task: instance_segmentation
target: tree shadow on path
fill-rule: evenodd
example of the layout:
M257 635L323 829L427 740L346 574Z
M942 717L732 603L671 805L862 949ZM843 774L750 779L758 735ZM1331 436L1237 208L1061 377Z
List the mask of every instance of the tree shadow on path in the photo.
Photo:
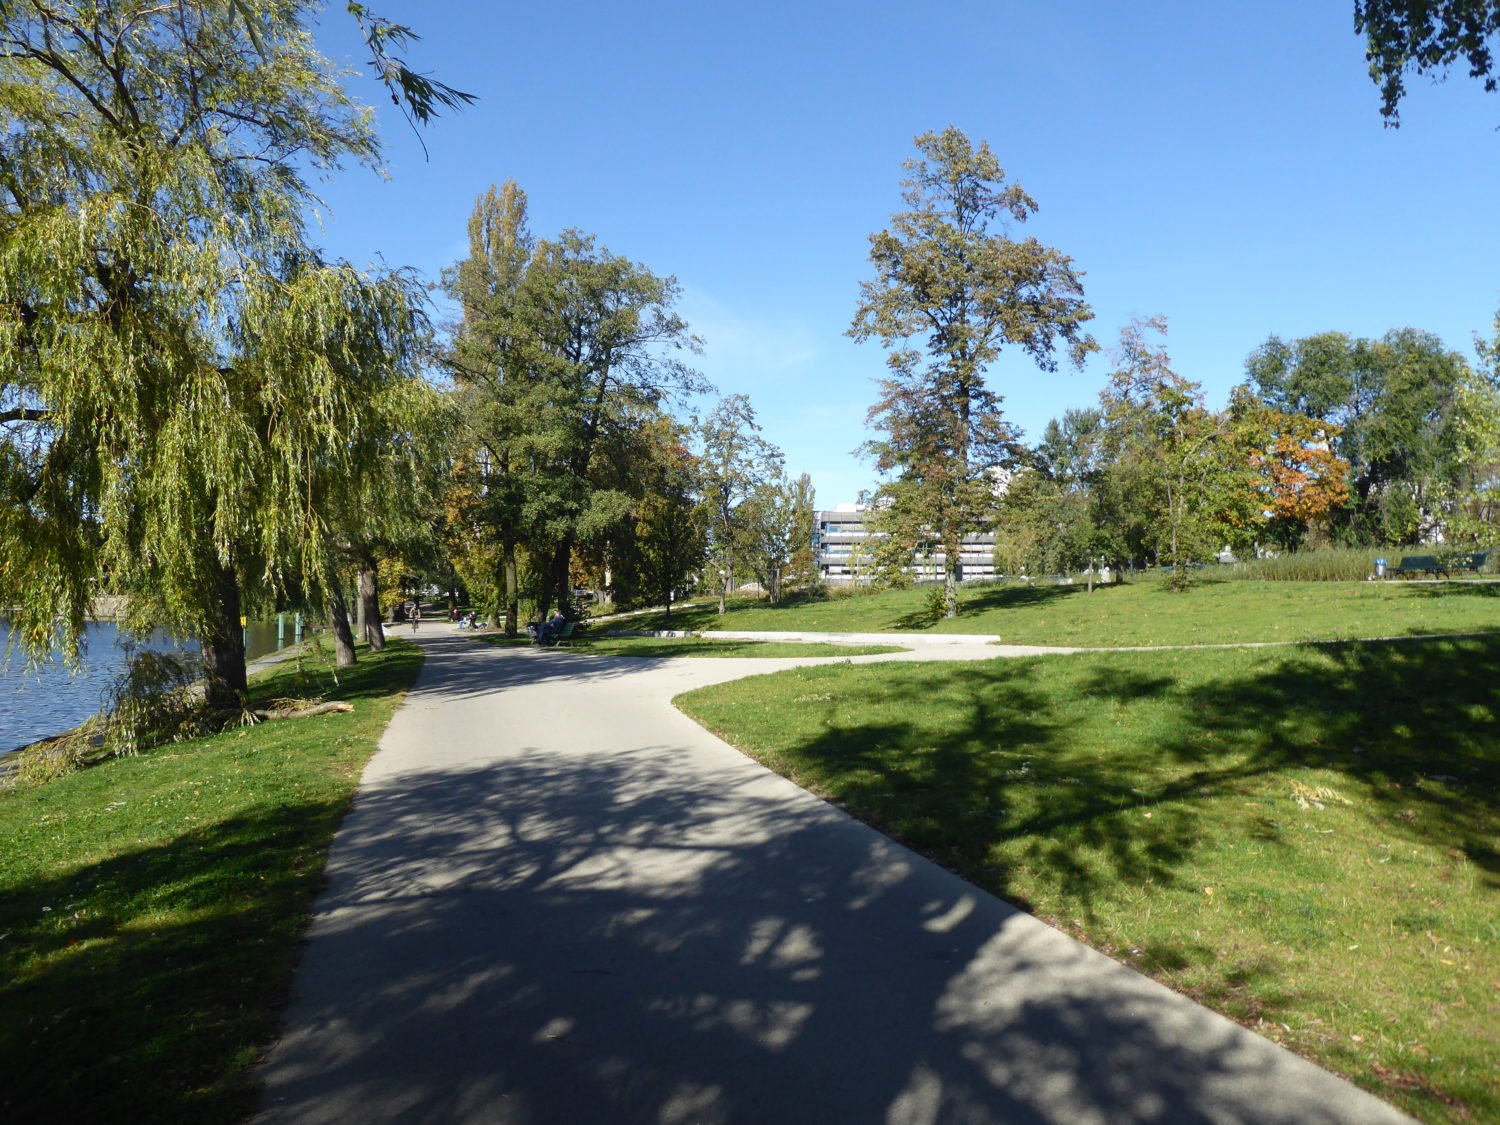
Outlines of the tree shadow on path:
M1347 1087L1037 924L814 800L788 800L787 783L749 765L706 769L702 759L666 745L626 753L568 756L527 747L484 767L402 774L364 791L338 842L286 1037L268 1065L267 1121L407 1120L564 1121L1067 1121L1352 1120Z

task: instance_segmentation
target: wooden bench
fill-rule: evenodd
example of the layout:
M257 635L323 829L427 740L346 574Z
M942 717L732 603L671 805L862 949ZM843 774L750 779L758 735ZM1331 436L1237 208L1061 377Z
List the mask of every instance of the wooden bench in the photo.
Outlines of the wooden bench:
M1404 556L1397 565L1386 572L1391 575L1400 574L1427 573L1447 577L1452 571L1466 571L1478 574L1488 559L1488 551L1443 557L1433 556Z

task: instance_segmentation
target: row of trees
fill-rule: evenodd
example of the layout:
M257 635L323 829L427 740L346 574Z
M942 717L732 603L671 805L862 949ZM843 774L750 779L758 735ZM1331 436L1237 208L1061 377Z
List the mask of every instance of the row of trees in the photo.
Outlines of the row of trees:
M1216 413L1205 406L1200 386L1174 372L1164 346L1164 321L1132 325L1122 336L1115 370L1097 408L1071 411L1048 427L1001 499L996 550L1003 569L1047 573L1081 568L1100 558L1135 565L1177 564L1209 558L1219 551L1296 550L1306 545L1376 546L1442 542L1461 547L1489 545L1496 539L1495 486L1500 474L1500 398L1490 346L1481 344L1477 368L1430 334L1402 328L1373 341L1329 332L1290 342L1273 337L1248 357L1246 382L1232 390L1227 408Z
M432 525L446 504L453 532L494 546L513 626L519 573L529 567L539 601L569 597L578 558L610 560L639 591L673 591L710 552L728 582L743 562L779 585L794 553L789 511L810 522L810 488L782 481L779 454L757 437L747 401L727 400L696 454L691 430L662 407L707 385L670 351L698 347L672 306L677 287L572 231L538 244L524 230L524 199L515 188L483 199L471 232L474 252L446 281L465 311L447 361L457 389L442 395L425 377L437 352L421 285L405 271L373 275L321 258L304 225L314 198L302 174L379 158L367 111L352 102L310 42L303 5L236 0L180 6L16 4L0 20L0 541L0 604L12 608L13 637L33 654L79 651L88 606L99 589L127 593L132 626L167 624L200 637L211 708L234 708L246 688L241 618L283 604L322 607L333 625L342 664L353 660L350 599L372 645L382 643L379 574L400 558L430 561L443 547Z
M702 420L672 414L710 389L686 360L700 346L676 311L677 285L574 231L535 241L526 228L524 195L512 184L481 199L470 228L470 254L443 279L462 313L441 359L453 376L449 395L423 378L437 350L418 281L405 271L371 274L321 256L305 228L315 198L304 177L379 158L368 111L352 102L312 43L304 0L211 0L175 5L18 1L0 7L0 605L13 607L13 637L33 653L78 649L89 601L100 586L129 594L134 625L167 622L201 637L211 706L234 706L246 686L239 618L271 604L323 604L336 628L342 661L353 660L348 581L372 643L380 644L380 566L444 551L473 588L490 590L514 630L523 593L543 611L606 579L629 598L665 600L705 566L723 596L747 572L772 591L813 575L811 482L785 480L779 453L760 436L749 401L732 395ZM1269 342L1252 361L1251 382L1226 413L1213 414L1138 328L1122 340L1120 368L1098 411L1069 417L1026 455L983 376L1007 345L1052 371L1059 350L1077 365L1093 349L1079 271L1058 251L1006 233L1037 209L988 151L952 129L922 137L905 186L907 210L871 239L876 278L864 286L851 334L880 340L890 352L869 450L887 478L879 499L893 546L947 552L949 613L956 609L958 540L1007 511L1009 523L1077 527L1066 535L1030 536L1059 561L1078 544L1131 557L1180 558L1222 526L1292 544L1323 516L1338 535L1398 539L1423 534L1438 517L1448 529L1482 528L1488 516L1495 427L1492 387L1421 334ZM352 2L379 77L416 121L469 96L413 73L393 53L410 35ZM1003 502L995 482L1025 455L1033 462ZM1348 500L1337 493L1338 457L1348 466ZM1368 26L1393 43L1399 23Z
M370 274L321 257L305 226L316 200L303 176L379 159L369 112L350 99L307 32L310 5L282 0L211 0L187 5L27 3L0 7L0 577L0 605L12 608L12 639L37 657L57 646L76 658L95 593L127 593L131 626L167 625L200 637L210 708L234 709L246 690L241 618L283 606L320 607L333 626L341 665L354 661L353 617L376 647L395 586L419 590L433 574L493 594L513 631L523 594L542 615L580 586L612 581L627 597L666 601L706 564L727 591L742 573L755 574L776 597L789 576L810 571L812 494L809 480L786 481L779 451L761 437L748 399L732 395L701 421L671 413L711 389L685 359L702 347L675 310L678 286L573 230L539 241L527 231L525 195L512 184L481 197L470 225L470 254L443 278L462 315L441 347L418 279L404 270ZM417 122L468 96L411 72L392 53L410 34L352 3L380 78Z
M1067 412L1030 449L1021 443L983 375L1007 346L1051 372L1061 350L1076 366L1099 345L1083 329L1092 316L1071 259L1009 229L1035 213L1035 201L1007 177L990 150L953 128L920 137L902 189L907 208L870 239L875 279L865 283L850 335L884 344L889 372L868 418L878 434L865 447L885 477L874 498L874 526L884 533L875 562L888 572L906 572L915 557L946 557L946 612L955 613L961 539L970 532L997 530L997 563L1010 573L1067 571L1103 559L1116 564L1180 566L1222 550L1295 550L1310 542L1385 545L1441 540L1465 545L1491 541L1500 455L1500 343L1480 346L1477 368L1430 334L1404 328L1372 341L1331 332L1289 342L1272 337L1249 357L1246 378L1222 411L1208 409L1200 385L1175 371L1165 346L1166 321L1157 317L1126 326L1112 355L1114 368L1095 408Z
M461 311L447 356L459 420L453 450L455 470L445 507L453 558L470 589L499 609L507 632L516 633L523 601L544 617L555 603L571 615L575 588L609 586L619 602L667 603L704 567L718 574L721 597L746 570L757 575L776 598L788 573L809 567L813 494L809 480L786 481L780 451L762 437L748 397L729 395L702 420L673 414L712 388L685 360L702 348L676 310L677 283L599 246L593 237L573 229L540 241L528 229L526 195L513 181L480 196L469 223L469 255L445 273L444 286Z

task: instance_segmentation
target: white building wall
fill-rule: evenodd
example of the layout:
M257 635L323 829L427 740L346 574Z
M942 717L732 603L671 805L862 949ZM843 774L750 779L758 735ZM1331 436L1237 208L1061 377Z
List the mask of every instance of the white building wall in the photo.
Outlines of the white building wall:
M815 512L814 550L823 582L836 585L873 580L872 547L881 534L867 530L865 524L867 509L860 505L840 505L836 509ZM962 541L960 559L965 582L996 577L993 555L995 537L992 531L967 535ZM937 580L943 578L947 552L939 550L931 555L918 559L911 569L917 580Z

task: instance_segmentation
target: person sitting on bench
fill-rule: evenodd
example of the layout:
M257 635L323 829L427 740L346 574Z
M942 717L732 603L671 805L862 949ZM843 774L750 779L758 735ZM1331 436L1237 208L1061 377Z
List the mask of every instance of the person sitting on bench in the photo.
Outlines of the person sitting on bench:
M540 632L540 642L544 645L558 636L566 625L567 620L560 608L555 610L553 615L544 623Z

